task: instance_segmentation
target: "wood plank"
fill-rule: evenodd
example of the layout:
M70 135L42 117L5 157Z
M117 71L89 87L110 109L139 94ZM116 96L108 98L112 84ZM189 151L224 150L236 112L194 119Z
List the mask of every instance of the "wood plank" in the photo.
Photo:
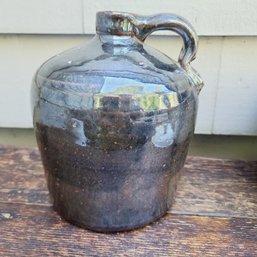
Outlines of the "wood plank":
M44 206L32 206L20 204L0 203L1 214L0 219L1 232L0 237L0 251L3 256L118 256L192 256L215 256L257 256L257 219L235 218L201 217L181 215L168 215L156 222L141 229L125 233L113 234L102 234L92 232L78 228L62 220L50 207Z
M257 217L257 162L255 161L249 162L237 160L223 160L195 157L189 157L187 160L184 173L181 179L178 183L178 188L175 203L171 209L171 213L184 214L192 214L214 216L252 217Z
M251 217L257 217L257 162L251 162L227 160L217 160L208 158L188 157L181 179L179 182L175 202L170 212L174 214L186 214L216 216ZM0 168L1 172L0 177L0 202L14 202L30 204L50 205L42 167L39 155L38 150L34 148L12 148L0 147Z
M35 148L18 148L0 147L0 157L1 155L0 164L0 202L13 202L31 204L37 204L50 205L48 196L48 192L45 181L43 168L41 162L38 150Z

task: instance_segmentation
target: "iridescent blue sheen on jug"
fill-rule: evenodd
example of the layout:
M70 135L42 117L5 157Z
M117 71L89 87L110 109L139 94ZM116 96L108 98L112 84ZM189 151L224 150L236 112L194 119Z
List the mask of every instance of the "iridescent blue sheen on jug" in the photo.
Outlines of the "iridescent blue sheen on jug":
M185 19L173 14L160 14L152 16L142 16L120 12L98 12L96 22L96 35L90 42L64 52L50 59L39 68L33 80L32 95L34 128L54 208L62 217L76 225L96 231L111 232L128 230L143 226L163 216L171 206L178 177L186 159L189 143L194 130L197 108L198 94L203 84L199 75L191 68L190 63L195 57L197 49L197 36L193 28ZM157 30L171 30L179 34L183 40L183 46L177 62L144 43L147 36Z

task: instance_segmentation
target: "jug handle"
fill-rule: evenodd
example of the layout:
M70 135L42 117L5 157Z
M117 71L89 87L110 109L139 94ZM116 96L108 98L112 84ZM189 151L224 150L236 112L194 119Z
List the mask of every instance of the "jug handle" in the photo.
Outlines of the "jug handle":
M175 32L180 35L183 41L183 45L179 56L178 61L180 65L188 74L192 79L197 88L199 93L203 85L203 81L197 72L190 66L190 62L194 60L196 56L198 44L198 37L194 29L190 23L185 19L177 15L173 14L164 14L166 13L149 16L144 16L134 15L134 22L135 35L140 41L144 42L147 36L148 36L155 31L162 30L170 30Z

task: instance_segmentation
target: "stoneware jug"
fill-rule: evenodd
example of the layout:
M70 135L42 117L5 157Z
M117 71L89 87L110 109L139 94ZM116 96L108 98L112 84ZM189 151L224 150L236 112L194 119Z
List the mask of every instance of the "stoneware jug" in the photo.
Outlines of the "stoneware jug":
M128 230L143 226L163 216L171 206L179 173L184 164L195 123L198 95L203 83L198 74L190 67L190 63L195 57L197 49L197 36L193 28L185 19L173 14L161 14L150 16L143 16L120 12L98 12L96 18L96 35L90 42L64 52L50 59L39 68L33 80L32 97L34 128L54 208L62 217L76 225L96 231L109 232ZM159 30L171 30L179 34L184 42L177 62L155 49L144 44L144 40L153 32Z

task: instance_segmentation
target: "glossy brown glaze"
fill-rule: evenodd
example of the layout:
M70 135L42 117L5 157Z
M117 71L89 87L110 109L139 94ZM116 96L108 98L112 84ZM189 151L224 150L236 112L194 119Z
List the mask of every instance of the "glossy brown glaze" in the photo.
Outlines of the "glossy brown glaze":
M115 113L99 113L95 114L99 119L88 120L87 115L94 117L94 113L74 113L74 115L84 121L88 144L78 144L74 138L75 133L70 130L50 127L40 124L36 124L36 134L46 173L49 190L54 200L54 208L65 218L75 224L98 231L121 231L144 225L164 215L171 206L174 194L178 172L184 164L191 134L181 141L174 140L168 147L155 146L152 141L155 133L156 124L150 121L130 121L133 114ZM92 130L92 122L100 126L102 133L96 134L94 127Z
M128 230L142 226L164 215L171 205L179 172L183 166L194 127L197 108L197 95L201 86L192 74L199 78L188 65L195 55L197 38L192 30L186 30L185 27L191 26L187 22L180 26L182 20L170 15L168 26L166 18L162 28L161 15L152 17L151 22L146 18L143 23L150 24L145 32L135 23L127 24L126 15L121 13L118 20L109 13L99 13L97 21L97 36L87 45L75 48L51 59L40 68L35 77L33 87L34 123L37 140L41 154L54 207L64 218L77 225L97 231L110 232ZM155 20L158 25L158 29L179 27L183 38L191 43L190 47L185 43L183 52L186 53L179 64L143 43L144 38L149 34ZM136 28L144 34L142 38L132 33ZM143 18L135 17L142 26ZM105 17L107 23L103 23Z

